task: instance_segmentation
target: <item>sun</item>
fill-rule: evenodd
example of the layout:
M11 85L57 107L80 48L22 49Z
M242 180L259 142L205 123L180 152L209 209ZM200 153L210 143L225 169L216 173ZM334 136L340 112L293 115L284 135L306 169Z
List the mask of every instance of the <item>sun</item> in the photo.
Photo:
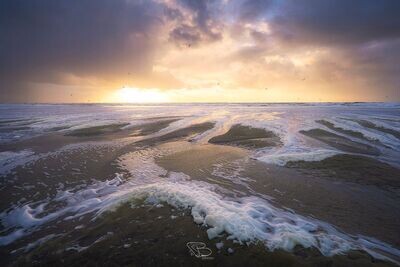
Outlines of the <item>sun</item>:
M168 102L168 97L163 93L156 89L142 89L126 87L119 89L116 93L116 97L114 98L118 101L116 102L127 103L149 103Z

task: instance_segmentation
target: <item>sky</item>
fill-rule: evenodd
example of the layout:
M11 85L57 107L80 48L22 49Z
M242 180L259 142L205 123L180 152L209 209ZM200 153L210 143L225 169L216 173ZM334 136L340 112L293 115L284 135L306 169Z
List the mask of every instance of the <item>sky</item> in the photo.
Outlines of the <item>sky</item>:
M62 103L101 102L257 102L400 101L400 1L394 0L146 0L1 0L0 5L0 102L7 103L30 102Z

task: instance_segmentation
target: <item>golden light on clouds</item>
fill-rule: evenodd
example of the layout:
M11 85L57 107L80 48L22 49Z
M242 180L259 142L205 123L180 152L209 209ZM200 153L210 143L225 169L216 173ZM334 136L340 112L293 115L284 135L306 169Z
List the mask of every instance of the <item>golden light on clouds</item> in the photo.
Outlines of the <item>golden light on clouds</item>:
M16 22L16 15L24 16L25 12L23 8L11 5L0 31L4 37L3 48L0 53L4 67L0 69L0 101L7 102L198 102L283 102L342 101L400 101L399 61L400 56L400 23L397 13L385 11L398 10L399 3L375 1L339 1L333 5L330 1L316 1L307 7L288 0L274 1L232 0L226 1L180 0L116 1L112 3L101 0L92 2L86 6L73 5L64 0L65 11L59 19L53 15L58 12L57 5L49 7L43 2L31 7L32 20L42 21L45 28L34 27L26 21ZM88 16L81 20L76 18L87 12ZM96 19L107 14L107 20ZM55 32L52 25L58 25L59 29Z

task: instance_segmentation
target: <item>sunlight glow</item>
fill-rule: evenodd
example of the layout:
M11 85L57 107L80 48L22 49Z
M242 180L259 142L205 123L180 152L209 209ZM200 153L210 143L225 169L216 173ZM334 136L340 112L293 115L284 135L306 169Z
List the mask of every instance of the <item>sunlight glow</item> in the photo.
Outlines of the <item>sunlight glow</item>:
M168 101L168 97L164 94L158 90L154 89L141 89L126 87L128 88L123 88L118 90L116 93L116 98L117 102L130 103L147 103L162 102L166 102Z

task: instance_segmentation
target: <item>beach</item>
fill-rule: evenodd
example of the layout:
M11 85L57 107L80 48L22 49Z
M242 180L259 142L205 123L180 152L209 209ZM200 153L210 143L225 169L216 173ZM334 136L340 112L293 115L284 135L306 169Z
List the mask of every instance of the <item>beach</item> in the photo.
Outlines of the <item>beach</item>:
M394 266L400 265L400 105L387 103L282 103L278 104L175 104L9 105L0 105L0 252L2 266L188 266ZM190 248L190 241L205 245L194 250L212 252L198 257Z

